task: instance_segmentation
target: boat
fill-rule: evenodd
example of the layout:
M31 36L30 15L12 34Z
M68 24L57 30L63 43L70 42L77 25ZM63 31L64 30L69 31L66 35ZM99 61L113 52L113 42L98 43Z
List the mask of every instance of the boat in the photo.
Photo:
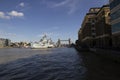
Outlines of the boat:
M35 48L39 49L40 47L40 49L45 48L53 48L54 47L54 43L52 42L51 37L49 40L45 34L42 38L42 40L41 38L39 42L35 42L31 43L31 48L33 48L37 49Z

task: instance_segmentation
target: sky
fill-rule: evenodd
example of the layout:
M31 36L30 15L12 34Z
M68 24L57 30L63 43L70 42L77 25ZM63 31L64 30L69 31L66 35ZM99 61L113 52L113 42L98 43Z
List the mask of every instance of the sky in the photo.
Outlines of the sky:
M7 38L11 40L12 42L25 41L39 41L41 37L45 34L52 38L52 39L55 43L58 39L59 38L65 40L69 38L74 42L76 40L77 40L78 35L78 31L81 26L83 20L85 15L91 7L100 7L103 5L108 3L108 0L0 0L0 38Z

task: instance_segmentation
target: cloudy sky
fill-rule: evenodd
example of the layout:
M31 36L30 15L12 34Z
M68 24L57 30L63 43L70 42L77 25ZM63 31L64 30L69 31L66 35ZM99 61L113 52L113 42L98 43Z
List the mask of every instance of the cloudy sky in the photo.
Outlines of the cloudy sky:
M62 39L66 39L71 38L74 42L77 38L77 34L82 22L85 15L91 7L100 7L105 4L108 3L108 0L0 0L0 37L4 38L8 38L12 40L13 41L38 41L41 37L43 34L47 34L50 37L55 41L57 41L58 38Z

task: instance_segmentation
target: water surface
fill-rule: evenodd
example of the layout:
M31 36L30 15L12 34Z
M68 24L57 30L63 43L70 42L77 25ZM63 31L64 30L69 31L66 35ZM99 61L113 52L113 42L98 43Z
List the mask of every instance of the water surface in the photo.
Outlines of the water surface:
M73 48L63 48L45 49L41 49L43 50L37 49L19 49L15 48L17 49L0 49L0 80L84 80L85 75L86 71L86 69L83 65L82 59L80 55L78 55L77 51Z

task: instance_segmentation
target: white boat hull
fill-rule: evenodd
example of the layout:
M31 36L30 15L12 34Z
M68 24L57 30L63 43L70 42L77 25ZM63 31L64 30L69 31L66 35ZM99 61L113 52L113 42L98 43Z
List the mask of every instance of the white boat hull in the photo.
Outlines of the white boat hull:
M47 48L53 48L55 46L53 45L44 45L36 44L32 44L31 48L35 49L39 49L40 47L40 49Z
M41 48L53 48L54 46L54 44L53 44L51 39L47 39L46 35L44 36L43 37L39 42L37 42L31 43L31 48L38 48L36 49Z

